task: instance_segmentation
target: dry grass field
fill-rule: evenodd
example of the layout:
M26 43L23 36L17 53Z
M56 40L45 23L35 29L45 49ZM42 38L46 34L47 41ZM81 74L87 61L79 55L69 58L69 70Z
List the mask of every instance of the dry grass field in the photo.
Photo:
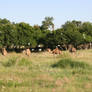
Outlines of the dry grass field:
M63 51L61 55L54 55L47 52L32 53L29 57L24 55L21 53L16 53L14 52L8 53L7 57L0 54L0 92L92 92L92 50L81 50L76 53L77 54L72 54L67 51Z

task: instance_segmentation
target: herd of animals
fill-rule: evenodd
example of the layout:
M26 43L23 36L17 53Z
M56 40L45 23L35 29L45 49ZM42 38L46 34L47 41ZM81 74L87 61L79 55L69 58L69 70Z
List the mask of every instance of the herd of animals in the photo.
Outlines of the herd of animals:
M49 48L46 49L47 52L54 54L61 54L62 52L57 46L56 48L52 50ZM27 50L23 50L22 53L28 56L32 55L31 54L31 50L29 49L25 49ZM6 56L7 55L7 51L4 47L1 51L2 55ZM69 52L74 53L76 52L76 48L72 47L69 49Z
M89 44L82 44L78 46L75 48L72 44L71 46L71 44L67 46L68 45L62 45L62 49L60 46L56 46L56 48L52 50L49 48L48 48L44 50L52 54L61 54L62 52L62 50L69 50L69 52L74 53L77 51L76 48L79 49L77 50L84 49L92 49L92 43L87 43ZM30 50L28 47L28 49L22 50L22 53L28 56L30 56L32 51L34 51L34 49ZM1 51L2 55L6 56L7 55L7 51L6 48L0 48L0 53ZM38 47L37 50L38 51L42 51L40 47L40 49ZM38 49L39 49L39 50L38 50Z

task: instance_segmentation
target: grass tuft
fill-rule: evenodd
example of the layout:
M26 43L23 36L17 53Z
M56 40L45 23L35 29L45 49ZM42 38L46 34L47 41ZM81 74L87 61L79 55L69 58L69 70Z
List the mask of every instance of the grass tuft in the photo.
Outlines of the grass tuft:
M28 59L24 58L22 58L22 59L18 61L18 65L21 66L26 66L31 64L31 63Z
M11 58L4 62L2 62L2 65L5 67L10 67L15 65L16 63L17 58L13 57L14 58Z
M83 62L76 61L68 58L69 59L63 59L61 60L57 63L52 65L52 67L67 68L80 68L85 69L89 68L89 65L87 63Z

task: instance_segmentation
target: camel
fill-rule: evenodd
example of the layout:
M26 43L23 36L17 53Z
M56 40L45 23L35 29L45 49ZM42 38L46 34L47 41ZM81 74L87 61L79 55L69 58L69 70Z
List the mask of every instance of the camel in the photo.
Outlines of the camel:
M72 53L75 53L76 52L76 48L72 47L72 49L71 47L69 51Z
M51 49L47 48L47 50L46 51L50 53L52 52Z
M7 54L7 52L5 48L2 48L2 55L6 56Z
M31 52L30 49L26 49L26 55L29 56L30 56Z
M55 54L61 54L61 50L60 50L57 48L53 50L52 53Z
M23 50L22 53L28 56L32 55L31 54L31 53L30 49L25 49L27 50Z

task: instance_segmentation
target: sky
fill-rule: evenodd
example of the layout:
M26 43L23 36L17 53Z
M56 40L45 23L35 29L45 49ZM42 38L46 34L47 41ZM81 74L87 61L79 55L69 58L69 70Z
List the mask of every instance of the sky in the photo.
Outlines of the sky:
M0 18L6 18L8 19L12 22L25 22L31 24L29 25L33 25L36 24L41 25L41 23L44 19L47 16L54 17L54 23L56 28L58 28L67 21L78 20L83 21L81 22L88 21L92 22L92 0L0 0Z

